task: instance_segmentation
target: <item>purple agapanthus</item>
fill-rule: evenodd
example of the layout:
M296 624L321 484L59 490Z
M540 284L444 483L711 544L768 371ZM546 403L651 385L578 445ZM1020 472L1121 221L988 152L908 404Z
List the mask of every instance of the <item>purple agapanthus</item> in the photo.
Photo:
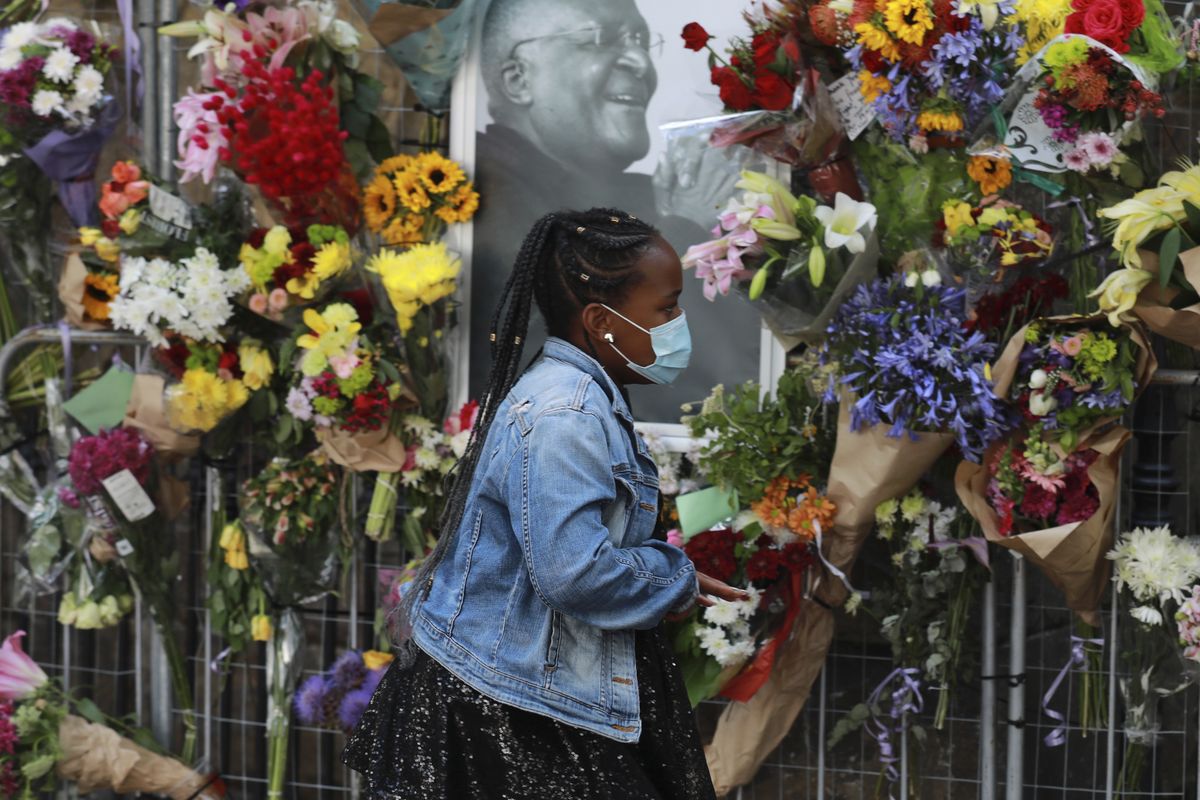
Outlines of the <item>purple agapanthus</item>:
M996 348L981 334L964 330L965 303L963 290L940 286L908 288L899 276L860 286L839 310L827 331L828 337L821 351L821 363L834 365L824 400L834 402L842 389L850 393L852 430L881 424L888 426L887 435L895 438L924 431L952 431L965 458L978 463L986 446L1003 434L1002 409L985 374L986 365L992 360Z

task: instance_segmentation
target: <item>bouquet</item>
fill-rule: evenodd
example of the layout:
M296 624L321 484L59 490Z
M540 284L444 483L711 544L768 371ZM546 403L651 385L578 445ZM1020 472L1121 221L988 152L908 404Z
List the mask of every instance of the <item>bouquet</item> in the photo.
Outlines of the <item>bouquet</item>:
M114 543L116 552L148 608L161 636L170 671L175 700L184 710L185 739L181 756L189 764L194 754L196 728L191 681L187 664L174 631L177 610L172 580L178 573L178 560L173 533L153 499L157 492L153 461L154 449L137 430L118 428L78 439L70 451L68 470L73 486L102 526L116 531L120 538Z
M1200 347L1200 226L1200 168L1184 161L1180 170L1163 173L1155 187L1138 192L1131 198L1099 211L1099 215L1111 222L1113 247L1121 254L1124 267L1110 274L1092 294L1114 328L1132 317L1140 318L1156 333L1195 348Z
M327 672L311 676L302 683L295 696L294 708L297 717L303 724L338 730L348 735L355 729L394 656L388 653L370 650L365 652L349 651L342 654Z
M976 206L959 199L944 203L942 219L935 223L934 247L945 248L952 264L983 273L993 283L1000 283L1009 268L1036 264L1049 256L1054 246L1053 230L1044 219L1014 203L991 198Z
M989 473L988 499L999 520L998 531L1002 536L1082 522L1092 517L1100 506L1099 493L1088 472L1100 455L1094 450L1082 450L1063 456L1045 440L1043 427L1037 424L1023 441L1004 444L994 450L986 465Z
M253 291L248 300L249 308L256 313L279 321L287 307L310 303L322 295L331 283L351 268L355 255L346 230L338 225L313 224L303 228L289 229L279 224L269 229L255 229L240 249L239 258Z
M1158 729L1158 708L1160 700L1184 689L1195 679L1195 673L1186 669L1175 618L1187 621L1200 580L1200 546L1194 538L1185 539L1174 536L1168 527L1138 528L1123 534L1107 556L1113 561L1118 605L1122 613L1122 657L1128 673L1120 682L1126 705L1125 726L1126 748L1118 788L1123 794L1142 791L1141 780L1149 749L1153 746Z
M741 197L731 198L712 233L715 239L690 247L683 258L684 268L695 268L697 278L704 281L704 295L712 302L718 293L726 295L734 281L745 287L750 301L759 301L767 321L776 333L812 337L818 334L842 297L873 273L877 251L869 237L876 220L875 208L838 192L834 207L819 205L810 197L794 197L782 184L764 174L747 171L736 185L744 191Z
M916 441L918 431L950 431L965 457L978 463L987 444L1000 436L1003 429L999 405L991 392L988 366L995 349L979 332L967 333L964 328L964 292L940 285L908 287L897 277L860 286L837 312L821 350L821 363L830 367L824 400L832 402L842 395L849 410L849 429L852 433L877 425L886 426L888 438L907 436Z
M1064 277L1052 272L1041 272L1022 276L1002 291L985 294L975 300L968 319L964 324L968 330L982 332L992 342L1009 342L1013 333L1035 319L1049 315L1056 301L1067 298L1070 286Z
M131 257L121 259L119 291L109 304L109 320L115 329L126 330L144 336L156 347L168 346L167 333L174 333L195 341L211 343L223 341L221 329L234 314L233 299L247 288L248 280L244 272L238 269L222 270L216 256L205 247L198 247L192 256L173 262L160 258Z
M89 32L66 18L54 17L42 22L21 22L8 29L0 43L0 97L4 103L0 126L14 133L24 146L24 153L51 179L59 182L59 198L77 226L92 221L95 191L91 181L103 145L119 117L120 109L105 92L105 82L117 52L115 47L99 41L98 27Z
M267 387L274 372L274 365L269 352L257 340L247 339L240 343L226 342L211 344L184 339L176 341L164 350L157 351L158 358L178 381L167 387L165 395L167 418L172 427L181 432L208 432L243 406L253 392Z
M479 207L479 195L459 164L433 150L413 156L399 155L388 158L378 165L371 180L363 189L363 213L368 230L380 236L385 245L396 246L434 243L442 237L448 225L470 221Z

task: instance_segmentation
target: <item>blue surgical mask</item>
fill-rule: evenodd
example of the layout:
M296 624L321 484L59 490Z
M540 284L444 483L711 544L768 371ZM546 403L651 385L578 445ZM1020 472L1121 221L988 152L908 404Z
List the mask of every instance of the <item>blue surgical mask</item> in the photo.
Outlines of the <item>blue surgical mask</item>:
M636 373L657 384L665 385L673 383L689 364L692 346L685 312L668 322L648 330L639 325L605 304L604 307L651 337L651 343L656 356L655 360L652 364L644 366L634 363L611 342L608 344L627 362L627 366Z

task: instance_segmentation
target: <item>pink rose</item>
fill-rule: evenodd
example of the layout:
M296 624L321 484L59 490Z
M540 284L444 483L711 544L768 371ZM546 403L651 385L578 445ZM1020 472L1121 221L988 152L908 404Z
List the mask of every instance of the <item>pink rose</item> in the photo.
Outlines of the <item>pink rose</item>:
M268 299L266 295L262 293L254 293L249 300L249 306L250 310L259 315L266 315L268 308Z
M270 293L268 300L268 305L272 313L277 313L282 311L288 307L288 295L285 289L281 288L275 288Z

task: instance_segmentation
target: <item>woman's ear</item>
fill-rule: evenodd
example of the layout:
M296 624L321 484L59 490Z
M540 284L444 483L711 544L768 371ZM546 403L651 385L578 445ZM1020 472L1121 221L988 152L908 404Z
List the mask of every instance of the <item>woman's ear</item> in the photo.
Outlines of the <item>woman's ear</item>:
M613 334L612 313L600 303L592 303L584 307L581 313L581 321L585 334L594 341L607 341L605 334Z

